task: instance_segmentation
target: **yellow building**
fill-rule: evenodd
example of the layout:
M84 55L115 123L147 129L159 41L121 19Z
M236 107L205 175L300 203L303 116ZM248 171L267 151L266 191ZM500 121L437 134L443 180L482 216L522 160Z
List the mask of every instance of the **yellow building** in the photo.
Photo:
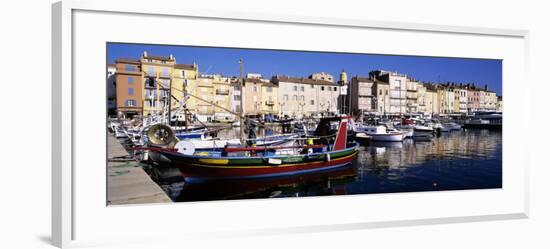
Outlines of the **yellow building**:
M220 75L214 75L210 77L212 77L214 90L214 103L217 105L229 110L231 105L230 92L231 83L231 79L227 77L223 77ZM223 114L228 113L227 111L218 107L214 107L214 115L218 114L223 113Z
M195 88L198 75L198 66L195 64L175 64L173 74L172 80L171 91L173 97L171 106L172 110L178 109L181 105L180 102L184 97L184 92L189 91ZM196 106L197 100L193 97L189 97L185 103L185 106L190 110L196 111Z
M215 94L214 81L212 77L205 77L199 76L194 87L190 86L189 91L194 95L206 101L202 101L197 99L190 104L194 105L194 110L192 111L200 121L212 121L214 118L214 106L206 102L215 102Z
M439 108L440 114L449 114L454 113L454 107L455 99L453 90L451 90L445 87L439 87L437 91L438 96Z
M267 82L269 83L263 83L261 86L261 105L260 112L263 114L270 114L277 115L279 114L279 110L278 105L279 107L278 96L278 86L271 82Z
M167 112L170 104L170 89L172 81L172 75L175 63L175 59L172 55L166 56L158 56L148 55L146 51L144 51L140 59L141 67L142 65L143 76L142 80L144 88L143 95L143 115L145 116Z
M498 98L496 94L496 92L491 91L487 91L486 93L485 104L486 110L492 111L496 111L498 108Z
M425 112L429 114L439 114L440 112L439 98L438 91L433 88L427 88L425 94L424 100L425 106Z
M244 109L247 115L260 115L262 107L262 84L267 83L270 81L259 78L246 78L245 80L244 95L245 107Z

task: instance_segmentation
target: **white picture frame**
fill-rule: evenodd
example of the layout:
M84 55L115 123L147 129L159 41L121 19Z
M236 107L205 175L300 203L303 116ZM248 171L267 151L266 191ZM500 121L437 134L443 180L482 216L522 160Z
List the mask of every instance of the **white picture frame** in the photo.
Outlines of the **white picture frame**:
M465 37L472 40L463 46L473 46L475 37L510 42L511 51L505 51L518 67L503 66L503 87L506 95L504 102L507 114L514 118L504 118L503 136L505 141L521 141L514 130L527 127L525 116L527 116L528 84L519 89L509 81L526 77L528 67L529 33L525 30L519 30L376 21L252 13L225 12L188 9L177 4L165 5L170 7L153 6L144 1L117 1L108 3L87 1L62 1L52 5L52 194L52 243L59 247L83 244L98 244L112 240L99 232L97 237L88 230L82 229L89 221L77 218L86 215L114 213L119 215L126 213L150 212L156 210L162 213L177 209L196 212L197 217L221 207L238 212L249 213L250 218L243 217L242 225L229 224L236 219L213 216L219 219L220 228L213 232L247 232L262 231L266 232L289 231L317 231L461 222L506 219L527 218L529 213L528 174L529 164L527 151L504 141L504 152L517 148L516 155L505 155L504 160L518 168L512 168L516 179L511 184L505 177L502 191L482 190L424 193L408 193L396 195L350 196L289 199L282 201L260 200L250 200L181 205L140 205L129 207L107 207L102 203L105 212L84 208L88 195L79 196L75 190L90 188L75 179L82 179L79 175L85 169L96 166L83 164L77 146L82 145L81 129L75 129L81 118L75 111L86 105L77 98L81 96L75 82L80 82L81 74L76 73L82 48L76 45L86 33L74 28L82 20L103 14L115 18L119 15L130 15L136 18L160 19L165 18L191 19L196 23L219 22L238 22L230 25L282 25L286 28L304 31L329 28L334 31L349 29L355 32L382 32L389 31L413 33L421 38L448 35ZM426 209L434 209L432 214L414 212L423 206L419 204L410 211L404 211L398 215L380 212L379 217L367 216L355 219L346 216L340 220L331 213L321 219L303 216L303 220L295 217L293 222L275 217L265 219L263 224L254 225L254 219L259 219L253 210L287 207L296 208L297 213L307 212L301 208L313 205L320 210L337 207L339 202L351 205L364 203L367 198L373 209L388 209L386 199L403 199L426 201ZM477 210L435 210L437 206L430 207L430 199L436 197L439 201L452 203L458 200L482 200L494 194L500 196L494 205L483 205ZM208 226L217 222L199 225L191 221L199 232L208 232ZM134 41L174 44L172 40L155 39ZM130 230L119 234L124 238L141 235ZM423 50L417 53L441 53L445 49L436 47L433 51ZM395 54L406 54L412 52L394 48ZM358 207L338 207L351 213ZM498 52L485 52L490 57L498 58ZM112 220L114 227L123 227L120 221ZM465 57L476 57L476 52L466 53L464 48ZM153 224L152 220L146 218L142 226ZM96 188L105 187L99 179ZM510 206L495 206L508 202ZM193 232L186 230L180 234L188 234ZM432 55L449 56L453 53ZM95 217L100 222L104 222L101 217ZM303 43L296 49L304 49Z

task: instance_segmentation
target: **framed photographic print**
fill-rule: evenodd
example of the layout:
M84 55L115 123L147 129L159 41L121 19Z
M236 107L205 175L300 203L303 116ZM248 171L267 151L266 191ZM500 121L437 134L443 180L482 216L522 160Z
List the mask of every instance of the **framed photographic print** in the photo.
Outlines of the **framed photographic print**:
M527 150L521 144L527 125L527 76L528 31L275 15L256 13L223 13L175 8L149 9L145 2L96 3L65 1L53 5L53 202L52 227L54 244L60 246L100 244L155 237L149 227L159 236L243 232L309 231L522 218L528 215Z

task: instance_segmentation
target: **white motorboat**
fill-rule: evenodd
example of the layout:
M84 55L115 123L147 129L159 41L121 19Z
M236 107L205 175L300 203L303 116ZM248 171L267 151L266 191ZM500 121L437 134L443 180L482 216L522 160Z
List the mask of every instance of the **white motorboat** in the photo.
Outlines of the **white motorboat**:
M450 128L449 129L453 131L457 130L461 130L462 126L461 128L461 125L458 124L453 122L449 122L451 123L447 123L443 126Z
M369 144L371 140L371 137L363 132L359 132L361 133L356 133L355 138L354 140L360 144L365 145Z
M394 130L390 130L389 132L385 126L364 126L362 127L361 127L359 132L362 132L369 136L370 136L372 141L376 141L397 142L402 141L405 137L405 133L400 131Z
M417 140L431 140L433 137L434 128L432 126L417 124L414 127L414 131L413 138Z
M451 130L451 128L440 123L435 123L433 127L436 131L441 132L450 132Z
M414 135L414 128L412 127L401 126L401 128L395 129L387 128L387 131L390 132L396 131L400 131L404 133L405 138L412 138Z

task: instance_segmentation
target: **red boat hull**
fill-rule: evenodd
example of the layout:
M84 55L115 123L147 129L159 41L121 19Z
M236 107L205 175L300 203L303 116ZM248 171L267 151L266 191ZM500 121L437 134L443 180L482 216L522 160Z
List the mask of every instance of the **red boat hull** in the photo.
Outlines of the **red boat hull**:
M214 180L231 179L244 179L263 178L296 175L322 171L327 171L334 170L347 165L352 162L357 152L356 150L350 154L336 159L322 161L302 162L294 164L272 165L253 166L245 165L241 166L237 165L211 165L187 163L176 163L173 165L179 168L187 182L201 182Z

